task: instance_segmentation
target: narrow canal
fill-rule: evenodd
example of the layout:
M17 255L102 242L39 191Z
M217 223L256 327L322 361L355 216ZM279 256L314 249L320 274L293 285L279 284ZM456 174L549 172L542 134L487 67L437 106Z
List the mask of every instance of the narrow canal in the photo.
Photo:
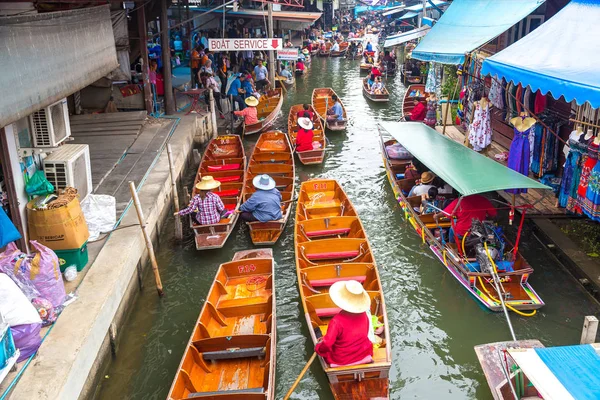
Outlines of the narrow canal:
M297 183L316 177L335 178L342 184L361 217L372 245L383 283L391 327L393 363L391 374L391 397L427 399L492 399L473 350L473 345L511 339L503 316L483 310L426 249L412 229L404 220L387 181L380 154L376 121L398 119L404 90L399 76L389 85L391 100L388 106L371 105L362 95L357 61L315 58L307 76L298 79L296 87L289 92L275 127L285 131L289 106L309 102L314 87L333 87L344 101L350 120L347 132L330 133L325 163L321 167L296 165ZM101 384L96 398L100 400L129 399L165 399L187 342L219 263L229 261L235 252L252 247L246 227L240 224L223 249L197 253L191 235L182 242L174 240L172 219L161 232L158 259L166 295L162 300L157 298L151 274L146 275L144 293L137 299L129 320L121 330L121 342L118 354ZM600 308L548 254L527 227L521 249L535 270L530 282L547 304L535 317L528 318L511 315L518 339L540 339L546 346L578 344L584 315L598 314ZM295 275L292 219L275 247L277 300L277 399L282 398L313 351L301 309ZM326 378L318 363L314 363L292 398L297 399L332 399ZM250 150L257 138L252 136L246 144Z

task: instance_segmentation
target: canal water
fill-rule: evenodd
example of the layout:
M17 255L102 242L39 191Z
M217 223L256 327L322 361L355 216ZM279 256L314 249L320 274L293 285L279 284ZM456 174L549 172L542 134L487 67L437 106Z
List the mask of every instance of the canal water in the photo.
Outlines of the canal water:
M332 87L344 101L350 121L346 132L328 133L329 143L324 164L319 166L296 165L297 183L316 177L336 178L343 186L363 221L373 249L383 283L390 326L393 363L390 379L392 399L492 399L490 392L473 350L474 345L511 339L503 316L482 309L421 243L420 239L404 220L387 181L380 153L376 121L398 119L404 89L399 76L387 83L392 98L388 105L374 105L362 96L358 61L315 58L307 76L297 79L296 88L289 90L275 128L286 130L288 108L294 104L310 102L313 87ZM193 327L219 264L230 260L235 252L252 247L246 227L239 224L223 249L197 252L190 231L183 243L174 239L172 219L161 231L158 258L166 297L158 300L151 273L146 275L144 292L136 301L129 321L120 329L121 341L117 355L98 389L97 399L165 399ZM521 250L536 271L529 281L547 304L536 316L529 318L511 315L517 337L521 339L540 339L546 346L578 344L585 315L598 315L599 307L543 248L526 225ZM277 377L276 398L282 398L313 352L300 304L295 272L292 219L273 251L276 262L277 330ZM332 399L327 380L318 363L314 363L297 388L292 399ZM246 143L249 152L257 138L251 136Z

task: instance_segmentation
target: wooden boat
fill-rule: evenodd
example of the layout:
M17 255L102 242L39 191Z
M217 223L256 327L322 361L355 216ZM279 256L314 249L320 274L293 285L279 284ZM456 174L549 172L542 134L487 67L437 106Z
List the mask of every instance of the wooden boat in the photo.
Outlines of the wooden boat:
M403 99L401 108L402 110L402 117L406 116L411 114L414 107L413 102L415 98L425 105L426 105L426 99L428 95L425 91L425 85L417 84L411 85L406 89Z
M310 52L311 57L313 57L317 56L319 52L319 48L318 47L313 49Z
M293 75L291 79L288 79L282 76L278 76L274 79L276 80L276 85L280 87L285 86L286 89L291 88L295 83L295 79Z
M303 70L296 69L295 71L295 75L298 76L303 76L305 74L306 70L306 68Z
M341 57L345 55L348 49L349 43L347 42L346 42L339 43L339 45L340 50L338 51L331 51L330 56L333 57Z
M280 112L283 101L282 90L280 87L273 90L270 90L264 95L260 97L257 107L257 116L259 120L256 124L244 125L244 135L248 135L264 131L270 127L274 122L279 112Z
M314 126L313 131L314 135L313 142L318 142L321 148L300 152L295 151L301 163L305 165L320 164L322 163L325 155L326 141L325 134L321 120L317 115L313 107L311 105L310 110L316 115L312 122ZM291 106L288 117L288 132L291 141L295 146L298 127L297 123L298 117L298 112L303 111L304 109L302 104Z
M332 43L328 42L326 43L325 44L325 49L319 49L318 54L319 57L329 57L331 53Z
M295 164L289 139L285 133L278 131L272 131L261 134L256 144L248 165L244 189L244 197L246 201L256 190L253 185L252 181L257 175L267 174L275 180L277 189L282 193L282 218L276 221L262 222L248 222L252 242L256 245L272 245L278 240L284 229L291 211L291 201L294 195L295 175Z
M343 112L343 120L335 121L327 121L327 110L334 104L331 96L337 94L330 88L314 88L312 95L312 105L318 115L324 122L326 128L335 131L345 130L347 122L347 114L341 99L337 96L339 101L342 106Z
M276 351L276 306L274 280L274 266L272 252L251 250L235 254L234 260L220 265L187 345L168 395L166 399L175 400L192 398L234 400L273 400L276 388L275 375Z
M360 73L363 74L367 74L371 72L373 65L373 64L363 62L363 63L360 64Z
M368 83L367 85L368 78L364 78L363 81L363 94L367 99L372 101L375 102L388 102L389 100L389 93L386 87L384 86L382 94L377 94L371 93L369 89L368 88Z
M385 303L380 276L362 224L352 204L339 184L334 180L317 179L307 181L302 183L297 203L294 238L297 276L303 309L313 343L318 343L313 329L319 327L324 334L331 319L340 311L328 295L329 287L337 281L353 279L362 283L372 300L371 312L384 326L380 344L374 345L373 363L349 366L331 367L319 356L321 366L326 374L335 399L389 399L389 380L388 376L391 365L391 341Z
M501 287L506 307L514 311L536 310L545 304L527 281L534 271L518 250L519 240L514 245L502 234L496 231L490 236L471 236L467 234L462 242L446 242L443 235L453 224L447 217L435 222L432 214L420 214L416 209L423 203L420 196L409 197L405 196L415 184L416 179L404 179L405 168L413 156L425 165L444 182L452 182L455 191L462 195L488 192L490 187L496 190L547 187L469 149L420 122L383 122L380 138L382 155L389 182L405 216L422 240L455 278L479 303L492 311L503 311L495 283ZM489 175L488 182L468 180L463 170L457 170L457 164L453 164L454 159L461 159L461 165L468 165L482 175ZM388 146L400 143L406 150L404 159L392 159L388 153ZM494 265L490 265L484 249L479 237L495 251ZM457 196L448 195L446 201L450 201ZM385 130L394 135L395 139L389 137Z
M407 64L404 64L401 69L401 73L402 81L406 87L406 85L420 84L424 83L424 76L418 75L420 76L412 76L408 69L406 68Z
M232 211L238 207L243 198L245 172L247 163L242 142L239 136L235 135L220 136L211 140L207 146L199 166L195 179L192 196L196 195L199 191L196 186L203 176L211 176L221 182L221 186L214 193L221 197L226 209ZM222 218L218 223L209 225L200 225L190 213L190 226L194 232L196 247L199 250L221 248L229 237L238 219L238 214L233 213L228 218Z

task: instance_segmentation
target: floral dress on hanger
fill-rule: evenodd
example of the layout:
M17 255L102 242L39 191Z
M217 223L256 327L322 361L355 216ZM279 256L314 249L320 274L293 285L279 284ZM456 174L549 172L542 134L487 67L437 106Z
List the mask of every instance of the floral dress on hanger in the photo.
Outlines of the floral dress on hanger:
M423 122L427 125L433 128L436 126L437 120L437 101L432 100L428 100L427 103L427 110L425 118Z
M581 175L577 191L577 204L575 208L575 213L581 214L583 211L582 207L585 201L587 196L587 192L590 176L592 171L595 167L598 162L598 144L596 144L592 141L588 147L587 153L587 157L584 162L582 168Z
M600 163L596 162L596 163L589 176L588 184L586 192L586 196L581 205L583 212L590 218L596 221L600 221ZM598 157L598 145L596 145L592 142L589 151L595 151L596 160Z
M476 102L473 120L469 127L469 141L475 151L481 151L492 143L492 134L489 104L488 102L485 107L481 106L480 102Z

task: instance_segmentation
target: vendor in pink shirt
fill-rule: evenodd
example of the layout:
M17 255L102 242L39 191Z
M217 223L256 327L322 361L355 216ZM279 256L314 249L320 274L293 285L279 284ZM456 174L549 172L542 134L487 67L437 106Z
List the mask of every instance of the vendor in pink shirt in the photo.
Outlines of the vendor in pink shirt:
M245 125L249 125L254 124L258 122L256 106L260 103L253 95L245 99L245 103L248 107L243 110L239 111L234 111L235 116L243 116Z

